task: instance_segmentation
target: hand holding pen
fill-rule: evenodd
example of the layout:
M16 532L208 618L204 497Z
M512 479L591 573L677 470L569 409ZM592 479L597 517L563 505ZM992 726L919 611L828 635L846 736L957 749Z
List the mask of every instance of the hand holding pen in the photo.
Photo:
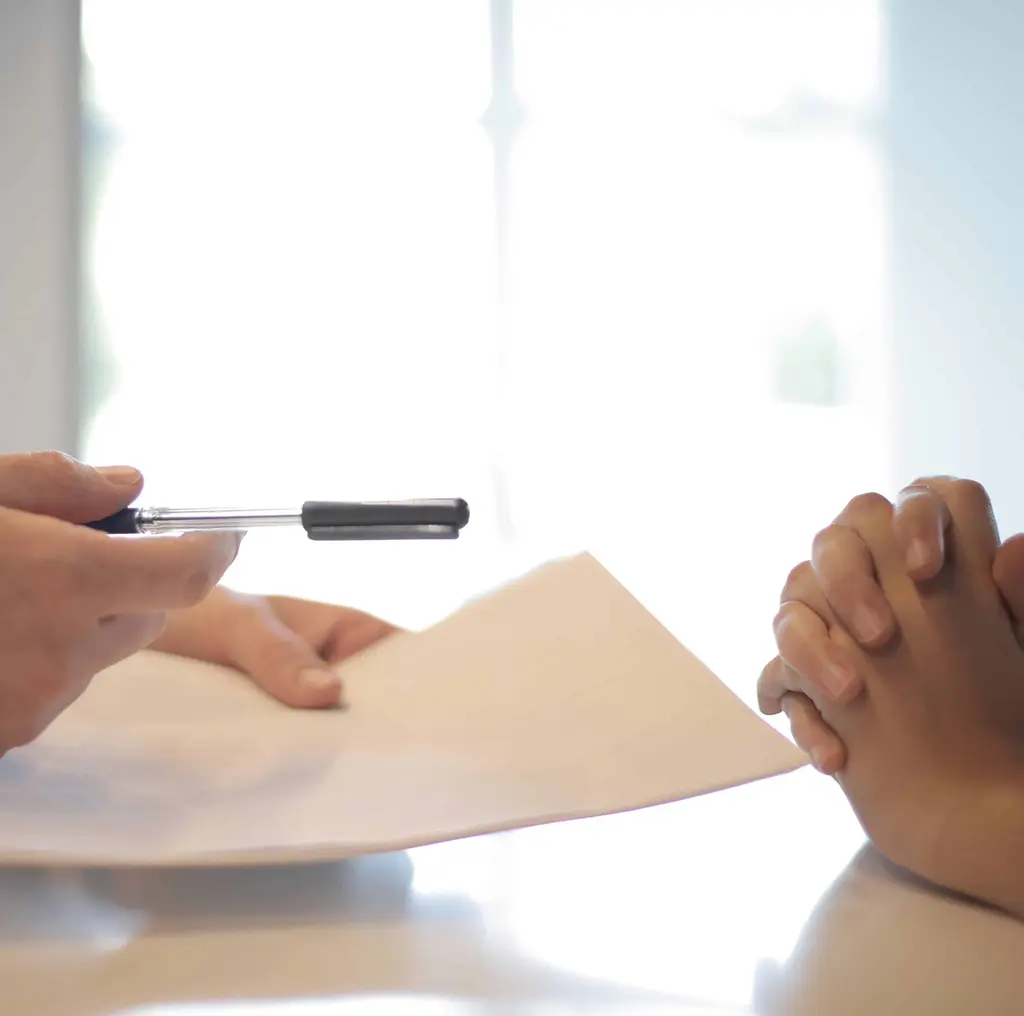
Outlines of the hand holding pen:
M312 686L302 678L306 671L342 658L388 632L385 623L333 606L283 598L265 602L294 615L261 614L269 620L253 626L253 611L244 604L238 608L250 622L248 628L224 620L226 594L210 595L237 553L239 529L270 525L301 525L314 540L455 538L468 521L468 506L460 500L366 504L309 502L295 509L169 509L127 508L141 493L144 478L130 466L97 470L62 454L0 455L0 755L37 737L67 705L84 692L94 674L163 637L162 649L238 666L275 697L299 706L329 705L336 696L336 684ZM107 539L101 533L187 532L181 540ZM234 631L253 658L243 661L236 648L221 643ZM308 639L303 653L297 653L300 638ZM286 657L280 650L286 645L297 651ZM323 654L324 637L333 649Z

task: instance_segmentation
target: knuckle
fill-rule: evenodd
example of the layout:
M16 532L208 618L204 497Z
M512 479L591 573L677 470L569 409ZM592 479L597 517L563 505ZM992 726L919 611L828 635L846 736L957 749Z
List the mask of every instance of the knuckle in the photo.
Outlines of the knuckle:
M857 532L844 526L833 527L842 533L841 540L838 532L823 538L813 554L815 586L807 588L804 598L824 619L828 614L828 604L842 613L851 603L872 595L874 588L871 559Z
M194 606L206 599L216 585L217 577L213 568L207 565L199 565L190 569L185 576L183 584L183 600L187 605Z
M799 592L814 580L814 573L810 561L803 561L794 566L788 574L782 593L782 602L799 598Z
M793 606L791 601L787 601L782 604L773 617L772 626L777 638L787 625L791 617Z
M774 687L774 676L781 659L777 656L772 658L762 669L757 681L757 686L759 690Z
M809 636L809 626L803 622L808 618L809 606L799 602L791 601L784 604L776 614L773 623L773 629L783 668L791 664L794 653L799 656L809 641L813 641L813 636Z
M981 512L987 514L991 511L991 502L987 491L983 485L976 480L966 479L960 479L951 483L949 497L957 507L961 507L967 510Z
M812 542L812 554L816 557L839 536L839 526L834 523L819 530L814 536Z
M783 609L778 614L780 621L792 621L800 617L808 619L807 611L825 621L829 620L831 616L828 597L810 562L803 562L792 570L780 597L780 603Z
M892 507L888 499L876 492L865 492L857 495L849 501L842 515L852 520L864 519L871 520L882 514L888 514Z
M937 475L921 476L917 477L906 489L933 490L937 488L940 489L952 483L956 483L956 478L952 476L944 474L935 474Z
M63 491L77 486L80 478L80 466L73 458L61 452L52 450L37 453L33 457L35 468L45 475L47 485L54 489Z
M899 542L905 543L912 538L933 542L938 537L939 525L946 510L946 501L937 491L928 487L908 487L901 491L895 504L892 520L894 534Z
M75 471L76 467L75 460L64 453L56 450L46 450L32 454L31 458L39 467L48 472L57 473L70 473Z
M780 670L783 664L781 658L777 656L770 661L763 669L757 681L756 689L759 707L762 712L769 715L777 714L781 707L780 701L785 689L782 684L780 676Z
M907 506L916 506L928 501L933 502L941 496L935 486L917 480L915 483L905 486L900 490L894 507L898 513L905 512Z

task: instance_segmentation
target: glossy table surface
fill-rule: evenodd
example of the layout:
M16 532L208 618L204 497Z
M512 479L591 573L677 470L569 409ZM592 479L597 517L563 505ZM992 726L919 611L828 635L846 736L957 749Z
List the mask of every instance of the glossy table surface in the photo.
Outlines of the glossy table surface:
M293 868L187 871L0 871L0 1012L44 1016L344 1016L352 1013L439 1016L595 1014L919 1014L1024 1012L1024 924L915 885L890 870L869 850L834 784L806 770L785 777L650 811L529 830L337 864Z

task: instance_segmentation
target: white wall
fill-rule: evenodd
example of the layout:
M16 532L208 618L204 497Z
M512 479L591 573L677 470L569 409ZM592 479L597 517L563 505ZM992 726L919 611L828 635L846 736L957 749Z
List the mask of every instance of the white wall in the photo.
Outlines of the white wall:
M77 432L78 134L79 9L76 0L1 0L0 5L0 452L56 447L73 452L77 443Z
M892 171L889 283L891 293L897 459L902 478L938 472L976 477L989 487L1004 536L1024 529L1024 214L1024 5L1000 0L894 0L890 4L888 140Z

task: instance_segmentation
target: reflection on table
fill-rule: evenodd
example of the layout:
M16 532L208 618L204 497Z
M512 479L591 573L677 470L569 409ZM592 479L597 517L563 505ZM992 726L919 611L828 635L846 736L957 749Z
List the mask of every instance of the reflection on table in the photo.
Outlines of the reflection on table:
M691 1014L1018 1013L1024 1010L1024 925L934 893L894 874L869 850L834 784L806 771L708 797L629 815L559 825L335 864L285 868L173 871L0 871L0 974L4 1012L49 1016L367 1016L475 1016L479 1014Z

